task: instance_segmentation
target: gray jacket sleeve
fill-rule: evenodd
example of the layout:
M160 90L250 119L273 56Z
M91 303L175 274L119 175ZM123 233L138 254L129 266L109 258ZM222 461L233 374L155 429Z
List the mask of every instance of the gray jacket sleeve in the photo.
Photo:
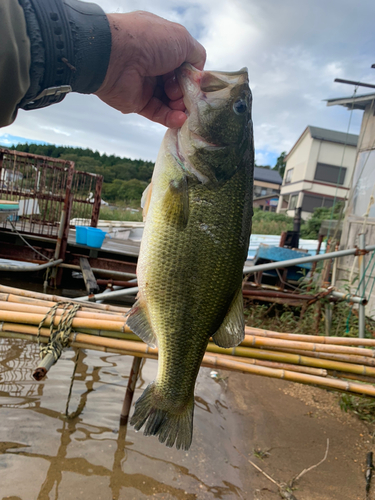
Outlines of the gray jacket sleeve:
M107 17L101 8L93 3L77 0L0 0L0 127L8 125L14 121L18 109L33 110L61 102L69 91L87 94L94 93L104 81L110 57L111 47L111 32Z
M26 93L30 85L30 80L29 73L31 60L30 51L30 43L27 34L26 24L23 10L17 0L1 0L0 3L0 127L8 125L14 121L18 104L22 99Z

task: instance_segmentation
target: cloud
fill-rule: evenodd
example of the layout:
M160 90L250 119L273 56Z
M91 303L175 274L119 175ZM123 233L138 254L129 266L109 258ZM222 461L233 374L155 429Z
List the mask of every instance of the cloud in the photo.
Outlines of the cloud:
M184 25L204 44L207 50L207 68L218 70L237 70L244 66L248 66L253 96L253 114L255 141L258 163L266 162L291 148L307 125L313 125L343 131L347 130L349 115L347 110L339 106L327 108L324 99L352 94L354 88L332 82L338 77L375 83L375 71L369 68L373 62L375 3L371 0L362 0L361 7L347 0L303 2L299 0L268 0L264 2L257 0L183 0L136 0L132 1L112 0L96 0L108 12L127 12L140 9L147 10ZM14 124L0 131L0 135L7 134L53 143L85 147L110 154L155 160L165 129L135 115L123 115L105 105L94 96L70 95L60 104L41 110L20 113ZM362 112L354 111L352 119L351 133L359 133Z

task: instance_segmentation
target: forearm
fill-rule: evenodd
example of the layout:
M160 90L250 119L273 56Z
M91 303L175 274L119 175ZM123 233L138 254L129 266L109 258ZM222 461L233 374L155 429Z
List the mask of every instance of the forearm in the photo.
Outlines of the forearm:
M27 36L25 19L23 10L17 1L13 0L1 0L0 5L0 127L8 125L14 120L16 112L17 105L26 93L30 85L29 71L31 58L30 55L30 43Z
M17 95L12 98L9 103L10 110L0 123L4 126L14 120L18 108L33 109L43 107L61 101L69 91L89 94L95 92L101 85L106 75L111 49L111 34L107 18L101 8L94 4L72 0L18 0L5 0L7 4L12 4L13 11L16 6L19 14L21 4L24 17L23 22L26 26L28 47L28 64L23 62L23 74L26 67L29 79ZM9 20L10 29L15 29L16 22L13 13ZM8 55L8 60L17 59L17 52ZM18 35L18 45L23 35ZM4 72L1 72L2 81Z
M40 108L61 101L69 91L87 94L96 94L102 101L123 113L138 113L145 117L168 127L180 128L186 119L185 108L180 87L174 76L174 70L186 61L201 70L205 61L205 50L198 41L193 38L184 27L147 12L106 15L97 5L76 0L0 0L0 126L8 125L13 121L19 108L26 110Z

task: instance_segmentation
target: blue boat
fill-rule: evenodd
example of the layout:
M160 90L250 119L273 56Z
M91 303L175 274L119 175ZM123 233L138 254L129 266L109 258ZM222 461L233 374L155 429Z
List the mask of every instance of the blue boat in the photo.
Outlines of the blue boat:
M248 260L253 260L259 247L259 245L263 244L267 246L275 247L279 247L281 236L279 235L269 235L251 234L250 242L248 252ZM315 255L319 244L318 240L303 239L301 237L299 240L299 248L312 253L314 255ZM320 253L325 253L326 243L322 242L321 246Z
M273 262L277 262L310 256L311 254L282 247L263 245L265 244L260 244L256 253L253 265L258 265ZM296 266L289 267L288 266L286 280L297 281L306 276L313 266L310 262ZM271 270L264 273L268 276L279 278L281 270L279 273L275 270Z

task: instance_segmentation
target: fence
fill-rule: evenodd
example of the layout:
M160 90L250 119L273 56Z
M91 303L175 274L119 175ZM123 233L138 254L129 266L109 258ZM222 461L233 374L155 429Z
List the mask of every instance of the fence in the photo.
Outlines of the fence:
M91 219L91 226L96 227L99 215L101 189L103 180L102 176L75 170L74 162L0 148L0 199L17 202L19 206L18 216L12 217L2 223L0 227L7 228L16 227L18 231L30 234L57 238L63 214L64 216L64 225L68 226L70 216Z

